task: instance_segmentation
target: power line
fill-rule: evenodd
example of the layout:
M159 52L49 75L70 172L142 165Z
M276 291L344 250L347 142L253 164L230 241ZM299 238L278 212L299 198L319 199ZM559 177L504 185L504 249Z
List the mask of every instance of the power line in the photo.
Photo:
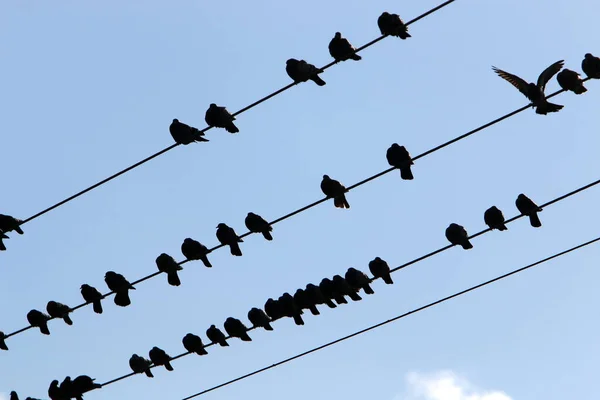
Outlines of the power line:
M21 225L31 221L69 202L94 189L107 183L112 180L173 149L180 144L174 144L162 150L161 150L146 158L120 171L85 189L47 208L22 221ZM297 85L299 83L293 82L241 109L231 115L235 116L239 115L280 94ZM448 0L415 18L407 22L405 25L410 25L426 17L452 3L457 0ZM384 39L388 35L383 35L358 48L355 53L357 53ZM334 60L320 69L325 70L339 62ZM213 128L209 126L201 130L202 134L203 133Z

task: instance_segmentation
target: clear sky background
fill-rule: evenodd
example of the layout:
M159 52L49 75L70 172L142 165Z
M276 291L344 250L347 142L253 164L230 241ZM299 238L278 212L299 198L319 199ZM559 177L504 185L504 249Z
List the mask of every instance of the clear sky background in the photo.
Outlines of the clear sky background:
M526 98L491 71L492 64L534 82L543 68L560 59L577 72L586 51L600 55L597 3L591 0L560 2L508 0L499 2L460 0L410 27L411 40L388 38L361 53L363 60L334 66L322 75L328 85L301 84L237 118L240 133L234 136L221 129L207 132L210 143L182 146L71 203L25 225L23 237L11 233L7 251L0 254L0 329L8 333L27 325L25 314L32 308L44 309L48 300L80 304L79 285L87 282L105 292L104 272L115 269L132 281L155 271L155 256L165 251L181 261L180 243L190 236L210 246L216 245L215 226L222 221L244 234L244 218L249 210L271 220L322 197L319 186L323 173L350 185L388 167L384 154L393 141L405 146L413 156L526 104ZM284 64L290 56L323 66L331 60L326 46L338 30L357 47L379 36L376 20L383 11L397 12L407 21L439 4L441 0L300 2L264 1L159 1L47 2L22 0L0 2L0 124L3 171L0 212L25 218L118 170L173 143L167 128L174 117L203 129L205 110L212 101L235 111L290 82ZM452 221L464 225L471 234L485 228L482 212L496 204L508 218L518 214L513 201L521 191L540 204L599 178L600 81L592 81L586 95L563 94L552 101L566 106L559 113L540 117L532 109L416 162L413 182L402 181L395 171L348 194L351 210L338 210L329 202L274 226L272 243L255 234L242 243L243 257L233 258L225 248L211 255L212 271L198 262L186 264L180 288L170 287L163 276L138 285L129 308L118 308L108 298L103 316L87 308L73 314L74 326L52 320L48 338L34 329L7 341L11 351L0 354L0 392L44 398L51 380L87 373L101 383L129 372L128 357L159 345L173 356L182 352L181 338L190 331L205 337L206 328L233 316L246 321L247 311L271 298L356 267L368 272L367 263L377 255L396 266L447 244L443 231ZM432 400L576 399L593 397L597 387L597 361L600 357L597 283L600 248L596 245L505 281L205 396L214 400L237 398ZM288 320L275 322L275 332L253 331L251 344L232 340L230 348L210 348L208 357L189 356L173 363L175 372L157 369L153 381L140 375L85 395L87 399L176 400L401 313L597 236L599 186L542 211L542 229L531 228L525 219L473 240L474 250L455 248L395 274L395 286L374 283L375 295L333 310L322 308L319 318L306 314L303 328ZM554 79L547 91L559 89Z

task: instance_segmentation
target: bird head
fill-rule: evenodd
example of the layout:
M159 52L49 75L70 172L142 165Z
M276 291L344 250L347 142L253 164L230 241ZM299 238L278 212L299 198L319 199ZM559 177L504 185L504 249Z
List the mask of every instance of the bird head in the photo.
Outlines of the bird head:
M171 122L175 123L179 123L178 119L173 119L173 121Z
M109 271L105 273L105 279L110 278L112 278L116 276L116 273L113 271Z
M341 33L340 32L336 32L335 34L335 38L338 39L342 38L341 37Z
M209 329L216 329L216 326L213 324L212 324Z
M219 223L216 228L218 229L222 228L226 228L228 226L224 223Z
M584 57L586 58L584 59L589 59L593 57L594 56L590 53L586 53Z
M328 180L331 178L327 175L323 175L323 180Z
M218 106L214 103L211 103L210 106L211 109L213 109L217 107Z
M385 11L386 12L383 12L381 16L385 17L389 17L391 14L389 12Z

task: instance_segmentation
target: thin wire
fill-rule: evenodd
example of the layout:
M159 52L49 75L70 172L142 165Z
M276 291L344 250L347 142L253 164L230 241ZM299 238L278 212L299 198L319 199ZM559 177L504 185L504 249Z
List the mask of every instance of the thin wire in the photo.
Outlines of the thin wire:
M21 225L31 221L51 211L108 182L145 163L179 146L179 144L174 144L116 173L93 185L45 209L22 221ZM232 114L234 116L239 115L289 89L298 84L295 82L287 85ZM448 0L421 15L406 23L407 26L410 25L452 3L457 0ZM360 47L354 52L358 53L383 39L388 35L383 35ZM334 61L321 68L323 71L338 63L338 62ZM209 126L199 131L203 133L213 128Z

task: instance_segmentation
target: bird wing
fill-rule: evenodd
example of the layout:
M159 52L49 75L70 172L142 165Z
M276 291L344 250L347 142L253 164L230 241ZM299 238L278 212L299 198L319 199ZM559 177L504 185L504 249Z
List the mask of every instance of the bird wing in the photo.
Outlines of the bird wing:
M539 76L537 81L537 85L543 92L547 83L551 78L561 70L564 64L564 60L560 60L547 67Z
M493 66L492 68L494 72L495 72L502 78L510 83L515 87L523 94L528 97L528 83L521 78L513 74L504 71Z

